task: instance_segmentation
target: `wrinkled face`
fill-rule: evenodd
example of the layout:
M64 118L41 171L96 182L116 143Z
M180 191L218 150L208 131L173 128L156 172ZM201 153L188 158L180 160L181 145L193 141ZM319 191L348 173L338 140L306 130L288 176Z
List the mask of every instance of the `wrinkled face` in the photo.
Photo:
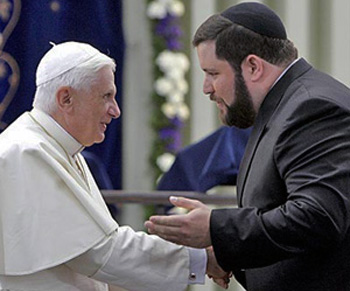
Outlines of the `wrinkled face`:
M114 81L114 73L110 68L105 67L97 72L97 78L91 85L90 90L73 90L72 99L72 109L69 117L68 128L68 132L84 146L89 146L95 143L101 143L104 139L107 126L112 120L114 118L118 118L120 115L120 110L115 99L116 93L116 87Z
M205 77L203 87L203 92L208 95L212 101L216 102L218 108L220 112L220 118L223 123L230 126L236 126L240 128L246 128L251 126L254 122L256 114L253 107L252 98L248 90L243 77L241 73L235 74L231 66L227 61L218 59L215 52L216 47L214 41L201 42L197 47L197 52L200 65L202 69L205 73Z

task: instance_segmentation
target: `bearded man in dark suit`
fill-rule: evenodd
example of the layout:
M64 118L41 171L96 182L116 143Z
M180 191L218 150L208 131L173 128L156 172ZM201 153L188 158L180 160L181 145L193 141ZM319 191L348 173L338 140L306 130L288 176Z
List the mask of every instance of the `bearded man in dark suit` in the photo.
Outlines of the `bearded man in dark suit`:
M244 128L254 125L239 172L238 181L238 208L212 210L198 201L172 197L173 204L191 210L188 214L168 217L155 216L145 223L150 232L177 243L197 247L213 247L218 262L223 269L234 274L241 284L249 291L309 291L350 290L350 107L350 89L329 76L316 70L303 59L297 57L297 51L292 42L288 40L284 26L278 16L265 5L257 3L244 3L232 7L206 20L196 32L193 43L196 48L201 67L205 73L203 91L218 105L222 122Z

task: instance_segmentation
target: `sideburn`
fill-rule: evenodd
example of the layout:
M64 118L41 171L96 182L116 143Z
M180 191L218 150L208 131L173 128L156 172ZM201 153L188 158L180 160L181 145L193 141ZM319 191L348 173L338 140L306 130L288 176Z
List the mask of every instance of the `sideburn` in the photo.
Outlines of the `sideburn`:
M229 126L235 126L239 128L246 128L251 127L254 123L256 117L256 113L253 106L252 97L249 92L244 79L241 72L236 73L235 80L235 101L229 106L227 106L227 113L225 117L224 123Z

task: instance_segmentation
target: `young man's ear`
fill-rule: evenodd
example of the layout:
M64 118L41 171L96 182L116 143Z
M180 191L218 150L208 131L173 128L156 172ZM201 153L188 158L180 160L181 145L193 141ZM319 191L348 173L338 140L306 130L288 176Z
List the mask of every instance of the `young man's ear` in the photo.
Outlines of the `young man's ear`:
M261 77L263 73L263 60L259 57L255 55L251 54L252 55L249 55L243 60L242 65L242 71L246 73L245 74L250 80L252 82L258 81Z
M70 108L72 104L72 90L71 88L67 86L63 86L58 89L56 93L56 98L57 106L60 110L64 110L64 111Z

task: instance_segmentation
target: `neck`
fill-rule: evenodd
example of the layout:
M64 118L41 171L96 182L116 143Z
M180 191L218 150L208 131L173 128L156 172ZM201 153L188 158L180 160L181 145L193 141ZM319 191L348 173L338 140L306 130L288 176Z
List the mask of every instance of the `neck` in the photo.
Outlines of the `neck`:
M265 62L264 67L264 73L259 83L261 85L257 87L254 108L255 109L257 113L258 112L261 105L266 96L271 89L278 80L285 69L284 67L281 67Z

